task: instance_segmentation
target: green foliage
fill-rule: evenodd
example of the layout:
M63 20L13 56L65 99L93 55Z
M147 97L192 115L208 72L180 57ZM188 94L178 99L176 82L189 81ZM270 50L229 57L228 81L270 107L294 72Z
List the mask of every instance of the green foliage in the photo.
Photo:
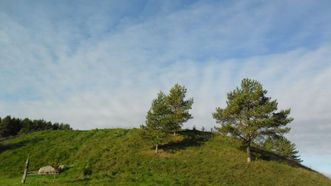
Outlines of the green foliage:
M281 136L282 137L273 137L275 138L269 137L264 141L263 146L264 149L274 152L289 159L299 162L303 161L299 158L298 152L296 149L295 144L291 142L287 139L285 137Z
M219 131L225 134L228 134L241 140L243 144L249 147L255 140L267 137L281 136L291 130L285 126L293 120L293 119L289 117L290 109L278 111L277 105L278 105L276 100L271 100L271 98L266 96L267 90L264 90L262 86L258 81L249 79L243 79L240 88L239 87L227 94L227 106L223 109L218 107L213 115L214 119L221 125Z
M96 185L217 185L250 186L262 185L297 186L306 185L310 186L321 185L326 186L331 185L331 181L320 174L304 168L289 166L286 162L257 160L248 165L244 162L245 153L239 150L240 144L236 139L218 135L213 135L209 140L199 144L191 143L186 144L187 138L180 139L173 145L168 144L169 151L162 151L156 155L151 152L149 143L140 137L141 129L98 129L100 130L80 131L42 131L20 136L2 141L3 147L0 151L0 185L21 185L20 180L27 154L30 153L30 169L26 185L36 186L51 185ZM69 168L57 176L39 176L34 174L40 167L52 164L52 162L56 162ZM181 136L190 136L196 139L205 134L198 131L180 131ZM87 167L92 174L83 176Z
M11 116L7 116L1 120L0 125L0 138L11 136L13 136L17 134L19 132L22 127L22 125L19 119L13 118L9 117Z
M36 131L47 130L71 130L71 128L69 124L65 124L61 123L62 124L56 123L52 124L51 122L47 122L44 120L33 120L33 121L28 118L25 118L24 120L17 118L13 118L10 116L6 116L6 117L2 119L0 117L0 138L3 138L20 134L25 134Z
M170 111L170 110L166 102L166 95L162 92L160 92L157 97L157 98L153 100L151 107L147 114L146 119L145 125L140 126L143 130L142 135L143 133L143 137L150 139L156 147L156 153L159 144L163 143L167 135L167 129L166 127L170 121L169 119Z
M189 120L193 118L189 111L192 107L193 103L193 98L186 100L185 99L187 91L185 87L178 84L176 84L170 89L169 94L166 99L166 103L167 103L169 108L170 108L171 113L169 117L170 121L167 125L167 130L174 132L176 132L180 130L183 124L184 123Z
M146 119L145 125L141 125L142 130L143 128L142 136L146 138L151 140L155 146L157 153L158 149L158 145L164 143L167 137L169 132L176 132L180 130L184 122L194 117L188 112L192 107L193 99L185 100L187 89L183 86L176 84L170 89L169 95L165 95L162 91L158 94L157 98L152 101L151 107L147 114Z

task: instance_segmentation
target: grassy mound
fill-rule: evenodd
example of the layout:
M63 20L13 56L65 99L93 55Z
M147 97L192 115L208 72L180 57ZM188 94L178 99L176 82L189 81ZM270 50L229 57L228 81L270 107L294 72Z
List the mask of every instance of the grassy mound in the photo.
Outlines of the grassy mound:
M27 179L27 185L246 185L331 185L331 181L322 175L271 153L267 153L256 150L255 155L261 158L247 165L245 152L241 150L238 142L229 138L198 131L183 131L179 136L173 137L169 143L163 145L159 154L155 155L151 145L140 137L138 129L104 129L102 130L80 131L43 131L2 141L0 145L0 185L21 185L20 180L27 154L30 154L30 174ZM67 169L59 175L43 176L35 175L39 168L48 165L58 165L65 164Z

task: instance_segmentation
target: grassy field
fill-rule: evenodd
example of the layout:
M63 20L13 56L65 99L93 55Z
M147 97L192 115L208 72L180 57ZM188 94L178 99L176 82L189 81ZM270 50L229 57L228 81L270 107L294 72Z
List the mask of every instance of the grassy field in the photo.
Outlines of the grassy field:
M78 131L48 131L38 132L2 141L0 147L0 186L21 185L20 181L27 154L30 154L30 170L26 185L235 185L251 186L262 185L287 185L291 186L298 185L331 185L331 181L323 175L290 162L270 153L256 151L255 155L260 158L250 164L246 164L246 156L238 142L230 138L204 132L194 131L184 131L162 146L159 154L155 155L151 145L140 137L138 129L104 129L102 130ZM57 165L62 163L68 167L62 174L54 176L40 176L36 174L40 167L48 165Z

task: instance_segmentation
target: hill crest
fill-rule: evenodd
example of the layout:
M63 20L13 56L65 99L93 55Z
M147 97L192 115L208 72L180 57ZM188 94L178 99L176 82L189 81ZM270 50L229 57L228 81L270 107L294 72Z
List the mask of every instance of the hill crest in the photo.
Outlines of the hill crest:
M25 160L28 153L30 154L30 175L27 179L27 185L41 185L46 183L52 185L79 185L83 184L98 185L112 184L117 185L134 185L138 184L149 185L266 185L331 185L331 181L324 176L297 163L283 159L275 154L256 151L256 160L250 164L246 163L245 152L241 150L240 143L230 138L206 132L187 130L174 137L167 143L162 145L160 154L155 155L151 144L143 140L140 136L140 129L97 129L88 131L42 131L2 141L0 149L0 185L15 185L19 183ZM54 178L53 177L33 175L41 166L63 164L69 168Z

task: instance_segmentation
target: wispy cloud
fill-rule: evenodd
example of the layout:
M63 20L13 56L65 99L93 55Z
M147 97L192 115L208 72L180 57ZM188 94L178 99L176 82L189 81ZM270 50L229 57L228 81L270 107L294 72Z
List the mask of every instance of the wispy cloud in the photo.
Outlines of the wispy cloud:
M0 112L2 116L8 114L21 117L44 118L51 120L70 123L74 128L85 129L111 127L137 127L143 122L150 103L159 90L167 90L175 83L184 84L188 89L188 94L195 99L193 110L194 119L187 123L185 127L213 127L215 123L211 116L216 106L225 106L226 93L236 87L244 77L254 78L262 82L271 97L277 98L280 108L292 108L292 115L295 119L289 136L298 146L307 164L317 165L313 160L316 154L330 153L331 127L331 103L328 97L331 93L331 89L328 85L331 78L331 7L330 1L272 1L266 2L248 1L177 1L169 3L168 1L143 1L135 3L127 1L58 1L54 2L48 1L0 1ZM330 165L331 161L325 160L324 163Z

